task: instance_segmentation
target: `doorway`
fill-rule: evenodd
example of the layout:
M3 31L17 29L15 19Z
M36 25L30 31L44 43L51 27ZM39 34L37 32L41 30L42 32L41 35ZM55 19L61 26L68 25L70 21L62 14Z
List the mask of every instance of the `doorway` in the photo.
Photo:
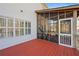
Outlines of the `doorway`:
M73 32L72 29L73 31L72 22L72 18L67 18L65 19L59 19L59 44L64 46L71 47L72 47L73 38L73 34L72 36Z

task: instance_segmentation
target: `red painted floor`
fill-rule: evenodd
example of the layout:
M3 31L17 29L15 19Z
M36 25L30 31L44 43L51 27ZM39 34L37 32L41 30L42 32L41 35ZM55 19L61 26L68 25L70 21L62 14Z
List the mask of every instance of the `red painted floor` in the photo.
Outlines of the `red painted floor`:
M55 43L43 40L37 39L33 40L32 40L19 45L14 46L0 51L0 55L3 56L79 56L79 52L77 51L76 50L76 49L69 48L67 47L61 46Z

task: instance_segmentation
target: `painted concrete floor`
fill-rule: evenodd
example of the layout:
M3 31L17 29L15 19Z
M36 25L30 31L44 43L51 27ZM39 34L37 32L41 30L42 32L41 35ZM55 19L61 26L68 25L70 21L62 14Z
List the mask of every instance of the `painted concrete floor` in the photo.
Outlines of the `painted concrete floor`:
M70 48L59 45L55 43L44 40L39 39L35 39L30 41L14 46L11 47L0 51L0 56L79 56L79 52L75 49L74 48Z

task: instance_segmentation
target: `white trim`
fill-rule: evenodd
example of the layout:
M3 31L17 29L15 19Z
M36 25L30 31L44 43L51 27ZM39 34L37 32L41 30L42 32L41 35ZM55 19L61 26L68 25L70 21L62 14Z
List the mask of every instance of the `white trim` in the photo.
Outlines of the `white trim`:
M68 47L73 48L72 46L60 43L60 45Z
M70 34L66 34L60 33L60 35L65 36L63 35L70 36L72 35Z
M59 15L59 11L58 14L58 28L59 26L58 31L58 42L60 45L60 26Z
M70 20L74 18L65 18L63 19L59 19L59 21L66 20Z
M25 23L26 21L24 19L24 36L25 34Z
M5 17L6 23L6 37L8 37L8 27L7 29L8 25L8 18Z

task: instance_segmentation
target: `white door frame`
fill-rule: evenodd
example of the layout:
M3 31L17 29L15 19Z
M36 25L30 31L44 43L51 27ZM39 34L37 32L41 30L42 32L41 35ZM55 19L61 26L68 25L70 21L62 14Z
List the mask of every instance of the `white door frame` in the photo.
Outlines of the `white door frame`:
M73 47L73 20L72 22L73 18L67 18L63 19L59 19L58 23L59 22L58 24L59 28L59 38L58 36L59 41L59 45L62 45L68 47ZM63 20L71 20L71 34L64 34L60 33L60 21L62 21ZM64 35L71 36L71 45L68 45L60 43L60 35Z

